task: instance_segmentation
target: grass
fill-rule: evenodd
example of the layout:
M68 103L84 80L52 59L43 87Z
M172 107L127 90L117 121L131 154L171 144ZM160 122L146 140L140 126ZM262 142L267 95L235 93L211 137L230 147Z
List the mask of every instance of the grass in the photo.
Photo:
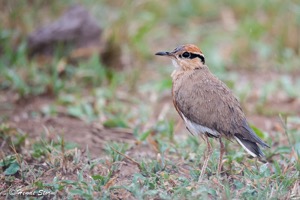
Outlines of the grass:
M300 195L300 124L298 67L300 63L299 34L300 6L297 1L282 2L278 0L249 2L229 0L223 2L211 1L132 1L104 1L80 1L97 19L104 31L102 38L106 43L108 49L114 49L113 60L119 68L114 68L96 54L86 59L71 61L69 53L60 49L50 58L37 57L30 60L27 56L26 36L37 27L54 20L74 1L52 1L49 5L39 1L22 2L0 2L2 6L0 31L0 174L1 196L8 198L31 198L30 193L54 198L97 199L246 199L298 199ZM272 149L264 149L269 164L256 163L255 159L250 159L238 145L225 140L226 154L224 158L222 175L216 175L219 152L217 142L211 139L214 151L209 163L205 179L199 184L198 179L206 146L203 141L188 134L173 108L170 94L171 86L169 62L155 60L154 53L163 50L170 50L183 43L195 43L202 48L211 71L227 84L238 97L257 134L270 145ZM90 142L89 137L97 142ZM101 126L95 129L94 124Z
M173 141L165 137L157 135L159 139L157 157L152 159L146 157L136 160L139 168L123 154L131 154L133 147L126 144L115 143L107 144L105 157L90 159L88 150L83 154L74 144L66 143L63 139L45 140L36 141L27 149L25 154L10 154L3 158L1 165L5 169L2 176L4 184L11 185L10 190L18 185L34 191L44 190L49 192L58 198L65 197L100 198L112 198L116 192L124 193L129 192L131 196L138 199L151 198L173 199L190 198L232 198L237 197L249 199L256 199L293 197L293 191L296 195L299 182L299 145L293 145L298 143L299 133L297 137L289 138L290 145L277 147L271 151L265 151L270 164L259 164L257 169L254 160L248 160L243 152L236 152L232 148L227 148L227 154L224 164L225 173L221 176L215 176L217 167L218 151L214 152L207 171L208 178L198 184L198 177L200 173L199 166L202 160L204 145L199 144L198 140L191 136L183 142L177 140ZM124 165L129 165L133 168L137 168L136 172L126 180L121 180L118 185L118 174ZM13 131L8 127L1 126L7 131ZM287 134L291 134L292 130L286 130ZM128 180L128 184L121 183ZM1 193L8 192L8 188ZM228 147L229 142L225 142ZM44 181L50 178L47 182Z

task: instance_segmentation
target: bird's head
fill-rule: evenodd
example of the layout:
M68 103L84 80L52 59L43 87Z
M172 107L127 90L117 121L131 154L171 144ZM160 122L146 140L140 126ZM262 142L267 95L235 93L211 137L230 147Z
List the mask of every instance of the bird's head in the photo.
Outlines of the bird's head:
M171 52L158 52L154 55L165 56L166 56L172 59L173 64L177 70L193 70L198 68L202 68L205 64L205 58L201 50L196 46L192 44L188 44L186 45L182 45L176 48Z

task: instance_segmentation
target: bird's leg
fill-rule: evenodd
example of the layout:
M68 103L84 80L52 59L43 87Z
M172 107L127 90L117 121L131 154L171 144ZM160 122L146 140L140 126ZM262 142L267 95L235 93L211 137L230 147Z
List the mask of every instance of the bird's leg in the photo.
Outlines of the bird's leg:
M220 146L220 154L218 166L218 173L220 176L222 165L223 156L225 151L224 145L221 139L222 138L219 138Z
M204 163L203 164L199 178L198 182L199 181L201 181L206 170L209 159L212 153L211 143L210 145L209 141L208 136L206 135L203 137L205 141L207 144L207 149L205 155Z

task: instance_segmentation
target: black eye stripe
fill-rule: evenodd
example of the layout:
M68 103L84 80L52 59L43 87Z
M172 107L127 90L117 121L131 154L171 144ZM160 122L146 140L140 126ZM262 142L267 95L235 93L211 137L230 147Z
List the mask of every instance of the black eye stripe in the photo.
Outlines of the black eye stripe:
M195 54L197 58L198 57L199 57L202 63L205 64L205 57L204 56L199 54Z
M184 52L183 54L179 56L181 58L182 57L191 59L198 58L196 57L200 58L201 62L204 64L205 64L205 60L204 56L199 54L193 53Z
M203 55L198 54L194 53L185 52L180 55L179 56L180 58L184 57L182 58L187 58L191 59L198 58L196 57L200 58L201 61L204 65L205 63L205 59Z
M190 58L191 59L195 59L193 58L199 57L201 59L199 54L197 54L191 53Z

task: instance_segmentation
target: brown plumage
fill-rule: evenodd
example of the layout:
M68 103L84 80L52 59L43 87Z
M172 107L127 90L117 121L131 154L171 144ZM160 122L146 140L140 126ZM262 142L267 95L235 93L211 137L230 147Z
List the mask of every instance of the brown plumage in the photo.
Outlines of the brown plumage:
M206 168L208 160L212 151L207 137L212 137L219 138L220 144L220 158L218 168L219 173L221 169L222 158L224 151L224 147L221 138L224 137L228 139L234 138L248 153L254 157L264 157L264 156L258 145L265 147L270 147L260 139L249 126L244 114L238 101L234 96L228 87L211 73L206 65L204 56L199 48L194 45L184 45L177 47L173 52L159 52L155 55L166 56L171 58L175 67L172 77L173 84L172 93L174 106L185 123L188 130L194 135L201 135L206 142L208 146L207 154L203 165L200 177L202 177Z

